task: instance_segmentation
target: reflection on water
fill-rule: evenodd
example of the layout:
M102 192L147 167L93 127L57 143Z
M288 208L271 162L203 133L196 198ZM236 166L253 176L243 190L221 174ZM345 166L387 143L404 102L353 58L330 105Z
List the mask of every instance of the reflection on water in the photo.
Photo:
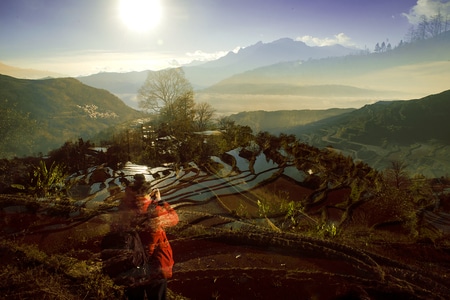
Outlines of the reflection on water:
M127 162L124 166L119 172L120 173L121 172L128 176L136 174L148 174L150 170L148 166L142 165L133 164L132 162Z
M132 183L134 174L144 174L147 181L151 183L152 187L158 187L161 191L165 200L175 207L182 204L204 201L227 195L242 193L256 187L265 181L270 180L277 176L284 175L298 182L302 182L310 175L288 163L281 166L266 157L264 153L260 154L253 163L238 155L240 151L234 150L227 153L234 158L234 168L217 157L213 157L214 161L223 166L218 168L220 172L214 173L206 172L192 163L186 168L175 169L171 166L165 166L153 168L128 162L118 172L103 166L92 168L85 174L73 174L71 179L76 179L77 183L69 191L70 196L77 201L78 206L88 208L96 208L105 203L112 203L121 201L125 187L124 180ZM450 214L444 214L426 211L424 215L425 219L438 230L450 233Z

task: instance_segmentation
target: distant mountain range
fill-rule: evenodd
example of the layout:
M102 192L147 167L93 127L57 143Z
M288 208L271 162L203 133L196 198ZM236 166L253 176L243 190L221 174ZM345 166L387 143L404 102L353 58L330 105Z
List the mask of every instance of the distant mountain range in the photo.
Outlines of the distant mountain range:
M54 72L40 70L30 69L19 68L17 67L7 65L0 62L0 74L1 74L17 78L28 79L39 79L53 77L66 77L62 74L61 74Z
M279 84L301 86L334 85L347 85L361 88L363 83L372 89L383 90L402 91L407 85L413 90L417 87L411 87L409 83L422 73L436 70L435 77L419 77L419 79L433 79L448 83L447 70L450 63L450 31L449 34L437 38L404 45L384 53L374 53L366 55L356 55L315 60L304 62L289 62L276 64L235 75L207 89L208 92L221 88L224 84L230 88L234 85L253 84L253 90L246 93L261 94L259 88L269 85ZM406 78L399 78L399 71L403 71ZM426 81L421 85L428 84L437 84L431 81ZM372 82L376 77L380 80ZM395 79L393 83L389 81Z
M433 38L403 45L387 52L334 57L303 61L294 61L284 62L247 71L227 78L216 84L197 92L197 97L203 101L208 102L213 106L220 106L222 110L232 112L245 111L262 109L267 110L323 109L337 107L351 107L355 108L381 100L392 100L417 98L447 90L450 86L450 31ZM225 103L230 103L230 107L224 108Z
M407 166L408 172L412 175L421 174L430 177L448 176L450 172L450 90L416 100L400 101L383 101L368 105L356 110L298 111L244 112L229 116L238 124L251 126L261 131L267 131L276 135L280 133L293 134L299 139L319 148L329 147L366 163L380 170L390 167L391 161L403 161ZM293 124L292 120L303 119L303 124Z
M364 53L337 45L328 47L311 47L301 42L286 38L280 39L270 43L259 43L240 49L237 53L231 52L218 60L183 67L187 78L192 84L196 92L196 101L209 103L222 115L233 114L241 111L264 110L268 111L285 110L343 108L356 108L382 100L413 99L440 92L449 88L450 66L450 32L446 32L436 37L403 45L382 53ZM136 97L138 89L142 86L150 70L148 71L121 73L101 73L76 78L85 84L110 91L131 107L137 109L138 105Z
M2 103L2 119L9 113L13 113L29 124L23 131L16 134L17 141L10 140L8 145L2 145L11 148L12 144L19 142L22 135L27 134L33 143L26 143L31 147L13 147L17 156L41 153L45 154L49 151L60 147L67 141L81 138L88 139L110 126L126 122L126 121L142 117L142 113L133 109L126 105L118 98L107 91L88 86L73 78L65 78L38 80L19 79L7 76L0 75L0 99ZM16 121L8 119L10 123L1 124L11 130L15 129L11 122Z
M311 47L302 42L293 40L288 38L284 38L270 43L257 42L259 43L241 49L236 53L230 51L227 55L216 60L193 66L183 66L187 78L196 90L200 90L236 74L277 63L291 61L300 61L330 57L342 56L356 53L357 50L348 48L338 45L322 47ZM136 98L137 90L142 86L150 71L144 71L142 72L116 73L99 73L88 76L78 77L81 82L99 88L107 89L121 98L124 102L132 107L137 108L137 102Z
M303 43L287 39L282 39L269 43L260 43L241 49L238 53L231 52L222 58L199 65L183 67L187 78L195 86L197 102L208 102L221 114L233 114L241 111L264 110L270 111L281 110L344 108L356 108L382 100L392 100L417 98L449 89L450 64L450 31L433 38L412 43L406 43L390 51L379 53L363 53L340 46L320 47L310 47ZM83 83L108 90L115 94L131 107L138 108L136 97L137 91L143 84L149 71L124 73L101 73L78 78Z
M333 57L345 56L351 54L356 54L358 50L348 48L338 45L319 47L311 47L300 41L295 41L289 38L283 38L270 43L264 43L260 42L245 48L240 49L237 53L231 51L225 56L216 60L199 65L190 67L188 66L184 67L186 75L193 85L199 88L205 88L231 76L247 71L279 63L293 61L303 61Z

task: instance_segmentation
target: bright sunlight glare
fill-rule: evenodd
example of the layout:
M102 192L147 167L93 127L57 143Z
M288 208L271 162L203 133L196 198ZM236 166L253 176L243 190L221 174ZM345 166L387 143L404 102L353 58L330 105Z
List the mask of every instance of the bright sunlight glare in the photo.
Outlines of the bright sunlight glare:
M157 26L161 18L162 10L160 0L120 0L119 7L120 16L125 25L131 30L138 32L144 32L152 29Z

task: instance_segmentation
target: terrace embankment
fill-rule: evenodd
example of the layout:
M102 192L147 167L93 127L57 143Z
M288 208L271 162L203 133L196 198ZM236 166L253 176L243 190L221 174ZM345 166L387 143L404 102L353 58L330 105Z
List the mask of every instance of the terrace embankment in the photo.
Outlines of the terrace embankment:
M447 281L450 275L450 262L449 249L437 247L431 243L387 242L364 243L336 238L326 240L300 234L287 234L274 231L270 226L260 227L255 219L254 225L237 220L227 213L226 209L221 210L219 204L212 201L201 205L180 207L178 210L181 222L176 235L171 236L176 262L174 277L170 280L169 285L173 293L192 299L445 299L450 290L447 286ZM398 233L400 241L403 233L392 231L388 234L393 241ZM213 214L208 213L209 210L214 210Z
M355 229L353 233L324 238L307 232L290 233L282 232L268 219L259 217L254 200L245 194L238 193L200 202L178 201L175 206L180 218L179 224L168 231L175 257L174 276L169 282L169 299L445 299L450 293L448 282L450 275L450 252L448 241L428 240L417 242L405 237L405 233L394 226L388 226L381 229L367 229L366 219L358 216L368 213L362 204L355 213L352 225ZM14 237L15 241L37 245L43 251L50 254L74 254L79 259L99 262L99 240L108 231L113 212L107 211L84 219L53 217L39 210L33 211L32 207L10 206L2 208L2 237ZM273 191L279 189L290 195L307 195L311 191L280 178L260 188ZM344 200L347 190L337 190L327 194L327 198L312 208L318 212L334 203L337 198ZM237 210L242 206L248 213L248 217L238 217ZM8 265L7 256L2 256L2 265Z

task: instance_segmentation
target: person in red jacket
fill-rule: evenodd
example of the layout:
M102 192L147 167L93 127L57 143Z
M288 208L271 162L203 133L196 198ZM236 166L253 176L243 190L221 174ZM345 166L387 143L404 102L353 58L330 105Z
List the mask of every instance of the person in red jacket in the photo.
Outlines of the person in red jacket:
M127 185L125 189L125 196L120 205L119 208L121 211L125 211L136 214L141 214L148 206L151 201L149 192L150 186L148 182L147 183L144 174L135 174L134 177L134 182L130 184L127 180Z
M161 199L161 195L159 189L154 189L149 193L145 191L145 176L138 173L135 177L135 184L126 189L124 202L123 204L135 211L137 215L147 217L144 228L139 234L143 244L147 251L150 266L153 271L151 276L155 279L149 284L144 286L131 289L127 291L128 299L144 299L144 293L147 293L147 299L166 299L167 287L167 279L172 277L172 269L174 264L172 248L166 235L165 228L175 226L179 220L177 213L169 204Z

